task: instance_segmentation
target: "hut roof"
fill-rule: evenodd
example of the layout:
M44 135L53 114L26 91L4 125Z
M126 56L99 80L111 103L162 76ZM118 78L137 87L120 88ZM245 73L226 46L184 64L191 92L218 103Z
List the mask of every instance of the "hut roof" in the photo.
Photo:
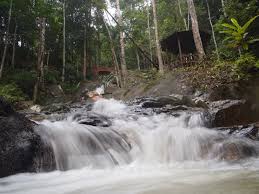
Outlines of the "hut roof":
M193 34L191 30L189 31L184 31L176 32L166 38L161 41L161 46L163 51L168 51L172 53L177 54L179 53L178 38L179 40L181 45L181 49L182 53L186 54L191 53L195 53L196 51L195 42L194 44ZM202 31L200 31L201 38L203 43L204 48L205 50L207 46L210 39L210 34L206 32Z

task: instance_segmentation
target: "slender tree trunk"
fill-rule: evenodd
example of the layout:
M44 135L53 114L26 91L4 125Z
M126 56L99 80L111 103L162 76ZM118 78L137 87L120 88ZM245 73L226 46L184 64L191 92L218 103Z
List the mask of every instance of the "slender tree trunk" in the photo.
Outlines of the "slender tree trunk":
M45 50L45 42L46 26L46 18L43 18L42 21L42 35L41 40L42 38L41 50L41 54L42 52L41 57L40 67L41 75L41 84L44 88L44 81L45 77L44 68Z
M48 49L47 56L46 65L46 69L48 72L49 65L50 51Z
M184 24L185 29L188 30L186 19L183 14L182 11L181 4L180 0L176 0L178 1L179 12L181 17L182 17Z
M154 25L155 31L156 47L158 60L159 68L159 72L162 74L164 74L164 68L162 56L161 49L160 41L159 40L158 25L157 17L156 6L156 1L154 0L152 0L153 10Z
M40 18L39 20L40 24L40 28L39 33L40 31L39 41L37 57L37 78L36 82L34 86L33 101L35 103L37 102L38 96L38 92L42 82L44 74L44 62L45 44L45 38L46 22L46 18Z
M148 2L150 1L147 1L147 23L148 31L149 41L149 45L150 59L153 60L152 47L151 31L150 24L150 17L149 6ZM152 63L151 66L153 67Z
M218 61L220 59L219 56L218 47L215 35L214 27L212 23L212 20L210 11L210 7L208 1L209 0L206 0L207 7L209 20L212 32L213 41L214 43L217 56Z
M222 8L224 16L227 17L226 9L225 8L225 4L224 0L221 0Z
M116 9L118 20L120 31L120 48L121 52L120 55L120 59L122 75L123 86L125 86L127 77L127 68L126 64L125 49L124 37L123 28L122 30L123 26L123 25L120 7L120 0L116 0L116 4L117 10Z
M2 78L4 66L5 62L6 54L9 42L9 32L10 24L12 13L13 0L10 0L10 5L9 10L8 21L6 33L5 43L4 45L4 49L1 62L0 71L0 79Z
M96 63L97 67L100 65L101 61L101 44L100 40L101 42L100 37L100 29L98 26L97 37L97 52L98 50L97 57L97 65Z
M188 8L190 13L192 24L192 28L193 36L195 44L199 59L203 59L205 56L205 52L203 47L202 40L200 35L199 26L197 18L197 16L194 3L193 0L187 0L188 4Z
M191 29L190 28L190 13L188 8L187 21L187 30Z
M16 48L17 34L17 22L15 25L14 37L13 42L12 56L12 60L11 63L13 70L15 67L15 60Z
M66 60L66 0L64 0L63 5L63 61L62 76L62 82L66 81L65 80L65 76Z
M87 65L87 40L85 39L87 39L86 35L87 37L86 28L87 28L85 24L84 31L84 51L83 56L84 54L83 63L83 80L86 81L86 77Z
M107 31L110 43L111 50L112 54L112 58L113 60L114 66L118 79L118 84L117 82L118 86L122 86L122 77L121 72L119 66L119 65L116 54L112 38L109 28L104 19L103 21Z
M141 70L140 63L140 59L139 54L137 48L136 51L136 56L137 62L138 70Z

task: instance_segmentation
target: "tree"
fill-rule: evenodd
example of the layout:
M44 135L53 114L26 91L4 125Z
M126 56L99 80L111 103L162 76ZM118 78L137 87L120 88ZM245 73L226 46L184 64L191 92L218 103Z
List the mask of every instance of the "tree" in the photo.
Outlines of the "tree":
M188 28L187 24L186 19L183 14L182 11L181 4L180 0L177 0L178 5L179 9L180 16L182 17L184 25L186 30L188 30Z
M221 0L222 8L224 16L227 17L227 15L225 7L225 1L223 0Z
M0 79L2 78L4 66L5 62L6 54L9 42L9 31L12 13L13 1L14 0L10 0L9 13L8 18L8 22L6 32L5 40L4 49L1 62L0 71Z
M192 28L193 36L195 44L199 59L203 59L205 57L205 53L202 42L200 34L198 21L195 6L193 0L187 0L188 4L188 8L190 13L192 24Z
M65 76L66 60L66 0L64 0L63 5L63 60L62 75L62 82L66 81L65 80Z
M209 0L206 0L206 2L208 14L210 24L212 33L212 36L216 52L218 61L220 57L219 56L218 47L215 35L214 27L212 23L212 19L211 16L210 7L208 1Z
M162 74L164 74L164 68L162 56L161 51L161 47L159 38L158 27L157 17L156 8L156 1L154 0L152 0L153 12L153 17L154 23L155 33L156 45L157 55L159 67L159 72Z
M150 22L150 15L149 6L150 8L149 3L149 1L147 0L147 9L146 7L147 11L147 25L148 31L149 45L150 59L153 60L152 45L151 31Z
M122 74L123 85L125 86L127 77L127 70L125 54L125 46L124 39L123 24L121 12L120 5L120 0L116 0L116 9L118 21L119 26L120 30L120 48L121 52L120 57L121 66Z
M34 88L33 98L33 102L36 103L38 98L39 89L42 85L44 81L44 64L45 46L45 42L46 24L46 18L42 17L43 18L38 18L39 30L39 40L37 58L37 79Z
M110 30L103 17L103 21L108 34L109 39L110 43L110 47L111 49L113 62L114 66L118 79L118 85L121 86L122 84L122 79L121 72L119 66L118 60L117 59L115 50L114 45L111 34Z
M16 47L17 35L17 31L18 25L17 27L17 22L15 22L15 26L14 35L13 42L12 55L12 59L11 63L13 70L15 66L15 59Z
M242 49L247 50L248 50L249 46L249 44L251 44L259 41L259 39L254 38L250 36L249 37L248 29L253 22L259 17L259 15L252 18L248 21L242 26L240 25L236 19L232 18L231 19L232 24L224 23L221 25L226 29L220 32L223 33L227 35L227 36L224 41L228 41L228 45L233 48L237 48L239 52L240 56L242 52Z

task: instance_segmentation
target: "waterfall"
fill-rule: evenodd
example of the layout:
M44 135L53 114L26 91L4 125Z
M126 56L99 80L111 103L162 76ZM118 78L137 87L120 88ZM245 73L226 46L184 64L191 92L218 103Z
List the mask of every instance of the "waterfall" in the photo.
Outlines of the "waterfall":
M42 138L46 144L50 145L54 152L56 166L58 170L66 170L77 169L85 167L100 168L110 168L119 165L124 165L132 163L147 164L168 164L176 162L208 160L215 160L226 157L224 154L227 145L230 144L231 153L236 155L232 157L242 157L243 152L239 146L243 144L248 147L255 147L254 152L257 153L257 147L248 141L228 137L227 135L217 131L203 127L202 119L199 113L190 115L184 112L178 117L169 116L165 114L156 114L148 116L137 115L124 104L114 100L104 100L97 101L93 107L92 112L101 118L111 120L111 126L102 127L100 126L93 126L82 124L85 118L83 109L69 116L66 120L53 122L47 121L42 122L41 129L38 130Z
M190 193L206 194L211 193L233 193L237 194L258 192L259 175L259 160L249 156L257 156L259 152L259 145L245 138L230 136L225 133L204 127L202 114L198 112L190 113L182 111L180 115L173 116L162 113L143 114L136 110L142 109L136 105L129 106L119 101L102 99L96 102L90 112L83 107L70 114L62 121L47 121L40 122L40 126L36 129L45 143L53 150L54 163L57 171L44 173L44 169L39 174L22 174L0 179L0 194L5 193L20 194L27 193L84 194L148 194L163 193L167 194Z

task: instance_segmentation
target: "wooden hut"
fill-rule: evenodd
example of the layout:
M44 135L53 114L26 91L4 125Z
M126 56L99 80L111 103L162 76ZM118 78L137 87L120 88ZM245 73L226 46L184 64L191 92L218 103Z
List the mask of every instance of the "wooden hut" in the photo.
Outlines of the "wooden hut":
M196 49L195 45L192 31L188 31L184 31L176 32L161 41L161 46L163 51L172 53L177 56L177 60L175 61L174 62L173 66L178 67L176 66L181 66L188 65L196 63L197 59L196 53ZM200 31L200 33L204 49L206 49L208 44L210 40L210 34L206 32L202 31Z

